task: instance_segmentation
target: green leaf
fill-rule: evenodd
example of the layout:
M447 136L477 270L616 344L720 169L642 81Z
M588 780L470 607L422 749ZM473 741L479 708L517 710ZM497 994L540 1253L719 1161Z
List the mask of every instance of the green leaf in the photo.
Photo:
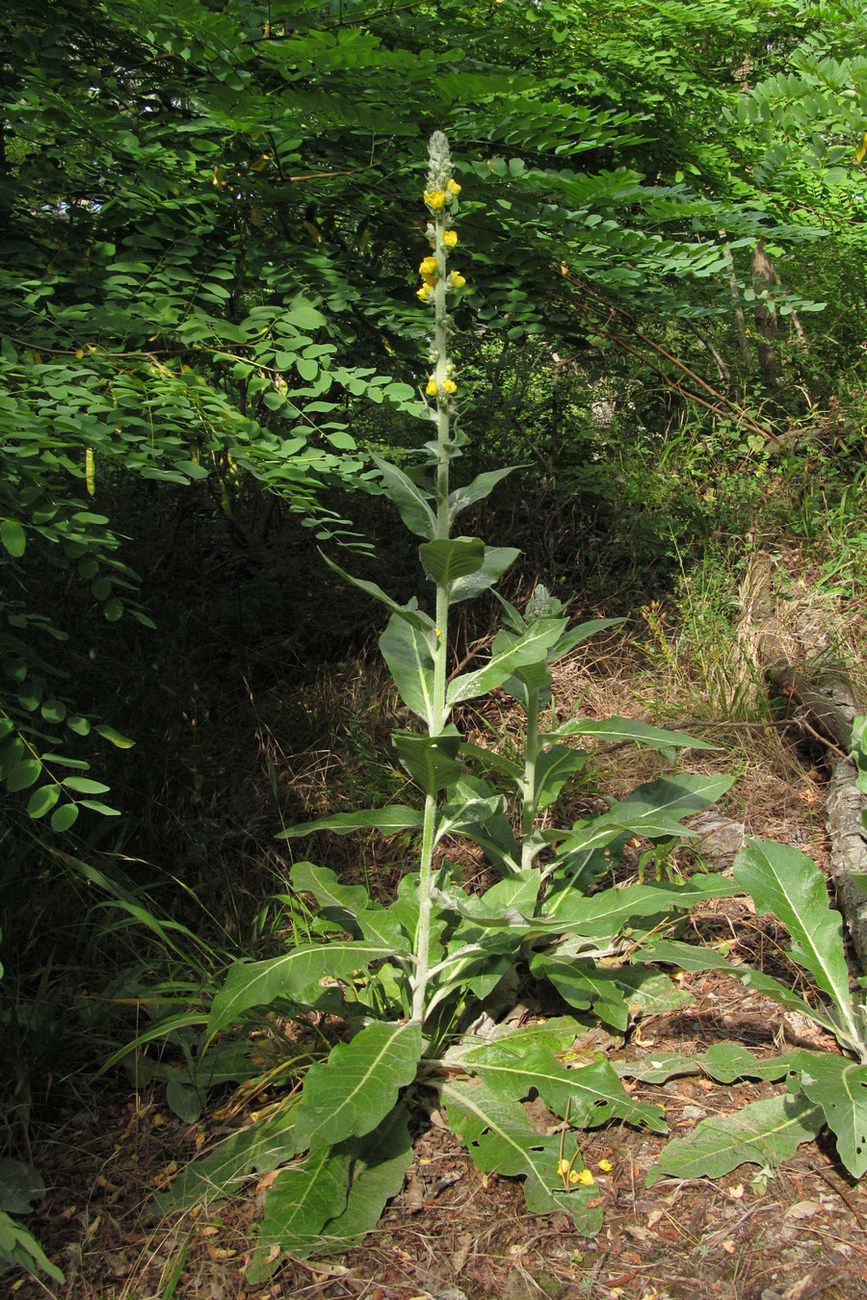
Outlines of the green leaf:
M386 485L386 494L397 506L404 524L411 532L431 540L436 536L437 528L436 516L429 503L432 499L431 494L423 489L392 463L374 453L372 458L380 470Z
M38 779L42 771L42 763L37 758L24 758L18 762L6 777L6 788L11 793L30 788Z
M432 634L412 625L399 614L393 614L379 640L381 651L403 702L432 729L436 726L434 696L434 658L429 639Z
M26 547L26 537L25 530L17 520L5 518L0 521L0 540L8 554L15 558L20 558L24 554Z
M808 1003L785 985L773 977L747 966L733 964L714 950L668 940L651 940L646 942L636 954L634 960L656 962L675 965L686 971L719 970L737 979L748 988L772 998L788 1010L798 1012L832 1033L838 1032L837 1027L828 1015Z
M51 818L50 824L53 831L60 833L64 832L71 828L78 816L79 812L78 806L73 803L65 803L56 808Z
M508 547L485 547L485 555L483 563L476 572L456 580L450 588L449 599L452 605L477 597L496 583L505 571L521 553L517 549Z
M679 748L692 748L700 750L714 750L718 748L704 741L696 739L680 731L668 731L639 721L617 716L605 719L573 718L562 724L553 731L546 734L546 739L569 736L590 736L617 743L631 741L664 751L674 751Z
M371 962L392 955L390 946L380 943L334 939L327 944L303 944L278 957L257 962L236 962L229 968L224 985L213 1001L207 1027L208 1037L212 1036L252 1007L269 1005L278 999L300 999L315 988L323 979L338 980L366 967Z
M483 565L485 557L484 543L478 538L460 537L423 543L419 548L419 554L427 576L430 580L438 585L448 587L455 582L476 573Z
M343 1250L360 1242L367 1233L376 1227L388 1200L400 1192L407 1171L414 1158L412 1137L409 1127L410 1114L400 1102L379 1126L364 1138L352 1140L347 1144L353 1157L349 1191L345 1210L325 1225L321 1251Z
M277 1268L283 1251L304 1258L320 1247L322 1231L326 1223L344 1212L347 1206L351 1166L351 1152L347 1144L335 1150L324 1145L311 1151L303 1161L280 1171L269 1189L253 1255L246 1271L246 1280L252 1284L261 1284Z
M62 778L62 785L67 789L80 794L100 794L108 792L111 787L90 778L72 776L68 777Z
M733 1115L710 1117L700 1122L687 1137L670 1141L645 1179L648 1187L664 1176L679 1178L720 1177L743 1163L751 1163L774 1168L792 1155L800 1145L815 1138L823 1125L824 1118L821 1106L811 1103L807 1097L782 1094L747 1105Z
M793 847L768 841L750 840L735 859L733 871L735 883L751 895L759 915L771 912L785 925L792 939L791 956L810 972L821 989L834 1000L853 1046L862 1041L854 1019L849 988L849 973L844 950L841 915L830 907L826 882L818 867L809 858Z
M407 940L396 915L380 907L372 901L363 886L349 886L341 884L332 870L318 867L309 862L299 862L292 867L291 876L293 888L299 892L310 892L315 896L320 908L327 919L335 919L347 930L367 940L390 946L393 956L407 954Z
M454 784L463 774L463 765L457 758L462 738L456 733L444 733L437 736L428 736L404 732L393 735L393 741L401 763L412 778L426 795L434 795L443 789Z
M550 926L559 925L563 930L593 938L598 941L610 940L625 927L636 927L642 919L659 917L672 912L685 911L698 903L714 898L729 897L738 892L732 883L718 876L696 874L681 885L665 882L608 888L587 898L570 889L554 895L543 907L542 920L551 919ZM677 945L688 950L690 945Z
M798 1087L810 1101L821 1106L825 1121L835 1135L838 1154L853 1178L862 1178L867 1172L867 1065L853 1063L845 1058L829 1053L818 1054L806 1051L797 1051L788 1055L791 1070L796 1074Z
M496 653L497 641L494 646L495 652L488 664L472 673L461 675L450 682L447 691L447 702L449 706L486 693L502 683L518 667L545 658L548 650L557 640L566 626L566 619L540 619L533 623L521 637L515 638L500 652Z
M34 819L39 819L48 813L57 804L60 794L59 786L51 784L43 786L36 790L31 796L27 807L28 815Z
M523 1178L524 1195L529 1209L537 1215L557 1211L568 1214L578 1230L589 1235L599 1230L603 1216L598 1206L588 1206L588 1201L598 1201L597 1189L590 1187L566 1191L558 1175L560 1152L560 1135L544 1136L536 1131L522 1105L495 1092L481 1078L466 1082L445 1083L440 1090L446 1107L450 1127L464 1142L474 1163L482 1171ZM573 1168L580 1172L582 1165L579 1157Z
M305 1079L301 1102L296 1117L296 1138L300 1147L324 1144L333 1145L350 1136L363 1136L375 1129L396 1104L399 1090L415 1078L422 1051L421 1027L417 1022L391 1023L374 1022L361 1030L347 1044L338 1043L332 1050L326 1063L310 1066Z
M116 747L122 749L129 749L135 745L136 742L124 736L114 728L106 724L98 724L93 728L100 736L107 740Z
M276 835L276 839L292 839L319 831L331 831L342 834L364 829L376 829L386 835L409 829L420 829L423 824L423 811L404 805L391 805L380 809L365 810L355 813L340 813L311 822L302 823L285 829Z
M630 1015L639 1012L659 1013L688 1005L693 999L687 991L680 989L667 977L626 967L608 966L574 953L569 941L551 951L534 953L529 967L536 978L547 978L569 1005L581 1010L592 1010L603 1020L622 1032L628 1028Z
M536 762L533 798L535 806L540 812L555 802L568 778L583 769L587 761L587 755L563 745L555 745L541 753Z
M542 1042L504 1036L492 1043L463 1050L459 1046L453 1056L465 1069L482 1077L492 1092L514 1100L526 1098L535 1090L556 1114L568 1118L575 1127L594 1127L617 1119L638 1126L648 1125L655 1132L665 1132L667 1128L662 1111L659 1107L634 1100L626 1091L609 1062L602 1059L568 1068L557 1061L550 1049Z
M450 525L461 511L480 500L487 498L493 489L501 480L514 471L514 466L480 473L468 484L451 491L448 498L448 517Z
M421 632L433 633L434 623L430 616L415 608L413 602L403 606L389 596L374 582L354 577L345 571L327 556L323 555L323 558L330 568L336 572L348 582L380 602L394 614Z

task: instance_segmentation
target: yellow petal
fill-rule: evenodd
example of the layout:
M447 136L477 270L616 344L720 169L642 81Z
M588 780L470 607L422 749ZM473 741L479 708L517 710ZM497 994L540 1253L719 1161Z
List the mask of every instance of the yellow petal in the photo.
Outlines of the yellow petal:
M443 242L446 247L451 248L456 247L458 240L457 232L453 230L446 230L443 234Z
M460 192L462 187L459 183L452 179L450 179L447 184L447 189L450 194L457 196Z

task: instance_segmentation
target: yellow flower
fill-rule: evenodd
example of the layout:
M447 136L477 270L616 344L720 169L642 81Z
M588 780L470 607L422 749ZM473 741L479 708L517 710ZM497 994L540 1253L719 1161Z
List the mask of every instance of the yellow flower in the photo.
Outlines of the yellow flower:
M426 281L417 291L417 295L422 302L429 302L433 295L433 289L430 283Z
M611 1172L613 1167L610 1161L606 1159L601 1159L598 1164L598 1168L603 1172L606 1173Z
M426 386L425 391L426 395L434 397L437 396L438 390L438 386L435 377L431 376Z
M445 392L452 396L457 390L457 385L452 379L446 378L443 382L442 386Z
M573 1185L577 1184L579 1182L580 1176L578 1172L574 1170L569 1172L569 1183Z
M439 211L444 207L445 201L445 190L440 190L430 191L424 190L424 201L434 212Z
M570 1168L570 1161L563 1159L559 1160L557 1172L560 1177L568 1173Z
M592 1173L589 1169L583 1169L577 1176L576 1181L581 1185L587 1187L593 1186L595 1183L595 1179Z
M458 240L457 232L453 230L446 230L443 234L443 242L446 247L451 248L456 247Z
M466 282L465 277L455 270L450 273L450 279L453 287L460 288L464 286Z
M459 183L452 179L450 179L447 184L446 188L451 195L457 196L460 192L462 187Z
M419 268L419 273L426 277L435 275L437 270L437 260L435 256L427 256L421 262Z

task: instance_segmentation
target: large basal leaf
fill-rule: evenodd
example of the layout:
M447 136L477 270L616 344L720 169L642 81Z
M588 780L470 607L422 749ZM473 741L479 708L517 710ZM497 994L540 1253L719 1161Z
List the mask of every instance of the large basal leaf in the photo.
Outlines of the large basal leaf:
M304 1258L318 1248L325 1223L345 1212L348 1200L352 1156L347 1144L335 1150L325 1145L310 1152L303 1161L279 1171L268 1191L263 1219L260 1224L256 1246L245 1271L246 1280L252 1285L263 1283L278 1265L284 1252Z
M400 614L393 614L379 640L380 648L403 702L432 729L435 725L434 688L434 658L429 639L433 632L425 632L407 622Z
M459 537L448 539L440 539L422 544L419 548L419 554L427 577L438 586L450 587L452 583L476 573L482 567L485 557L485 545L479 538Z
M362 1136L376 1128L396 1103L399 1090L415 1078L422 1050L422 1037L420 1024L375 1022L366 1026L347 1043L339 1043L332 1050L326 1063L312 1065L306 1075L300 1106L296 1114L295 1132L299 1148L309 1145L335 1144L350 1136Z
M207 1204L238 1191L254 1171L261 1175L273 1171L293 1157L297 1149L294 1133L294 1123L298 1097L285 1101L276 1112L260 1118L244 1128L232 1132L205 1155L186 1164L169 1189L154 1199L160 1213L165 1214L188 1209L198 1203Z
M436 736L423 735L407 732L396 733L392 739L402 765L426 795L433 795L457 782L463 774L463 764L455 758L460 748L461 738L456 732L449 731Z
M772 998L788 1010L798 1012L832 1033L837 1032L837 1028L829 1016L816 1009L775 978L747 966L734 965L714 950L680 942L664 940L650 940L639 949L632 960L657 962L674 965L686 971L719 970L731 975L752 990Z
M797 1085L810 1101L821 1106L825 1121L835 1135L838 1154L852 1177L861 1178L867 1171L867 1065L856 1064L845 1058L828 1053L818 1054L801 1050L788 1055L790 1067L797 1077Z
M388 496L397 506L404 524L409 530L417 535L430 539L436 537L437 527L436 516L430 504L432 497L396 466L374 452L372 458L380 470L386 485Z
M521 637L511 639L511 643L497 653L495 644L495 652L487 665L473 672L459 676L450 682L447 691L447 703L451 705L484 694L498 686L518 667L545 658L550 647L557 641L567 623L565 619L540 619L532 624Z
M322 1252L340 1250L359 1243L377 1224L388 1200L401 1190L406 1172L413 1160L413 1144L409 1126L410 1115L403 1103L399 1103L376 1129L364 1137L350 1140L345 1144L353 1156L347 1205L342 1214L328 1221L323 1231Z
M494 585L520 554L518 549L507 547L485 547L485 553L482 565L473 573L455 580L449 591L449 601L451 605L476 597Z
M302 1257L348 1248L362 1239L377 1223L388 1199L398 1193L413 1155L407 1110L399 1103L375 1131L363 1138L347 1140L335 1148L322 1148L325 1164L309 1155L302 1165L283 1172L266 1192L264 1216L259 1227L257 1242L245 1275L249 1283L262 1283L273 1273L286 1253ZM317 1199L309 1185L323 1167L334 1184L334 1195ZM306 1200L304 1216L295 1215L295 1200L301 1195ZM335 1212L322 1217L322 1210L330 1208ZM343 1169L348 1175L344 1186Z
M711 1117L700 1122L687 1137L669 1142L645 1179L648 1187L666 1175L678 1178L721 1177L744 1162L775 1167L794 1153L799 1145L816 1137L824 1122L822 1108L805 1097L782 1094L747 1105L732 1115Z
M392 955L392 946L366 940L345 940L335 939L326 944L303 944L278 957L257 962L236 962L229 969L223 987L214 999L207 1024L207 1034L211 1037L252 1007L269 1005L278 999L301 1000L325 980L333 982L365 968L372 962Z
M546 735L546 739L570 736L584 736L593 737L616 743L631 741L662 751L674 751L679 748L692 748L702 750L713 750L717 747L679 731L668 731L640 721L616 716L604 719L595 719L578 717L570 719Z
M760 1059L740 1044L728 1041L713 1044L705 1053L689 1055L681 1052L652 1052L638 1061L618 1062L615 1068L619 1077L627 1076L644 1082L665 1083L670 1077L704 1074L722 1083L729 1083L742 1078L758 1078L773 1081L781 1079L788 1073L791 1053Z
M826 882L818 867L805 855L790 846L767 841L751 840L735 859L733 873L735 883L751 895L759 915L771 912L785 925L792 939L791 955L809 971L821 989L833 999L848 1029L857 1042L858 1034L852 1014L848 971L843 944L842 921L839 913L830 907Z
M593 1187L580 1187L572 1191L565 1190L559 1177L560 1135L542 1136L533 1127L522 1105L493 1092L482 1079L443 1084L441 1090L451 1129L464 1141L475 1164L482 1171L523 1178L524 1195L529 1209L535 1213L563 1212L569 1215L578 1230L587 1234L598 1232L602 1222L601 1210L587 1202L599 1200ZM574 1169L580 1172L580 1158L575 1162Z
M549 1108L562 1117L568 1116L570 1122L577 1127L593 1127L618 1119L640 1127L645 1125L657 1132L665 1132L667 1127L660 1107L636 1101L628 1094L610 1064L602 1059L570 1069L561 1064L543 1042L506 1037L482 1046L457 1047L453 1055L465 1069L482 1077L491 1093L518 1102L536 1089Z
M679 988L667 977L638 971L633 967L605 966L595 960L570 953L568 941L559 951L535 953L531 960L531 972L538 978L547 978L568 1004L580 1010L593 1009L600 1018L620 1031L626 1031L631 1014L649 1012L654 1014L688 1005L693 999L688 992Z
M404 805L391 805L384 808L334 814L328 817L286 828L276 835L277 839L290 839L308 835L317 831L332 831L339 834L346 834L356 830L375 829L387 835L410 829L421 829L423 822L423 811Z

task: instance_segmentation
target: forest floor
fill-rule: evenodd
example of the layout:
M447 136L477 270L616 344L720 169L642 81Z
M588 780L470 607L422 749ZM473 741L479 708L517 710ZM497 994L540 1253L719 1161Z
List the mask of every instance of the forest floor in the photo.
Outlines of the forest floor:
M850 1178L826 1138L804 1144L779 1170L745 1164L719 1180L645 1179L667 1138L617 1125L578 1134L581 1157L595 1177L605 1222L597 1237L580 1237L565 1217L531 1215L516 1181L479 1172L450 1132L421 1115L415 1159L401 1192L362 1247L320 1260L288 1260L269 1284L246 1288L242 1269L261 1204L261 1187L172 1219L155 1218L151 1198L206 1144L244 1122L251 1105L242 1093L221 1096L195 1125L182 1122L167 1108L164 1091L113 1075L82 1090L32 1152L49 1192L28 1225L68 1277L65 1287L21 1277L10 1284L10 1294L24 1300L50 1295L63 1300L275 1300L579 1300L863 1300L867 1295L867 1186ZM770 715L745 699L757 686L743 678L736 708L694 711L694 690L682 673L671 630L638 648L624 636L571 657L558 671L554 687L563 715L580 700L584 714L623 714L690 731L721 746L719 752L680 760L686 770L739 773L724 813L749 834L793 844L828 869L822 755L805 755ZM677 1011L645 1016L624 1035L594 1031L614 1067L668 1051L697 1054L719 1040L738 1040L759 1055L772 1054L784 1043L838 1050L773 1004L717 972L680 976L693 1001ZM343 699L343 722L328 743L295 756L273 750L269 772L277 769L281 791L314 816L344 799L356 800L371 746L394 722L381 671L364 660L318 678L319 695ZM811 996L803 972L786 957L786 933L770 918L758 918L742 898L708 905L692 922L704 937L730 937L735 952ZM684 1136L705 1116L726 1116L784 1086L757 1081L723 1086L700 1074L657 1085L627 1082L637 1099L663 1104L671 1136ZM268 737L292 735L294 705L284 682L273 681L255 695L257 754L221 755L223 764L248 763L249 781L234 785L248 824L267 821L267 797L256 802ZM614 746L593 758L594 787L617 797L660 771L660 756ZM482 735L494 721L502 729L504 700L493 699L462 723ZM352 848L343 840L327 864L353 875ZM699 862L692 850L677 851L672 866L687 873ZM390 889L386 846L379 887ZM731 854L714 869L729 869Z

